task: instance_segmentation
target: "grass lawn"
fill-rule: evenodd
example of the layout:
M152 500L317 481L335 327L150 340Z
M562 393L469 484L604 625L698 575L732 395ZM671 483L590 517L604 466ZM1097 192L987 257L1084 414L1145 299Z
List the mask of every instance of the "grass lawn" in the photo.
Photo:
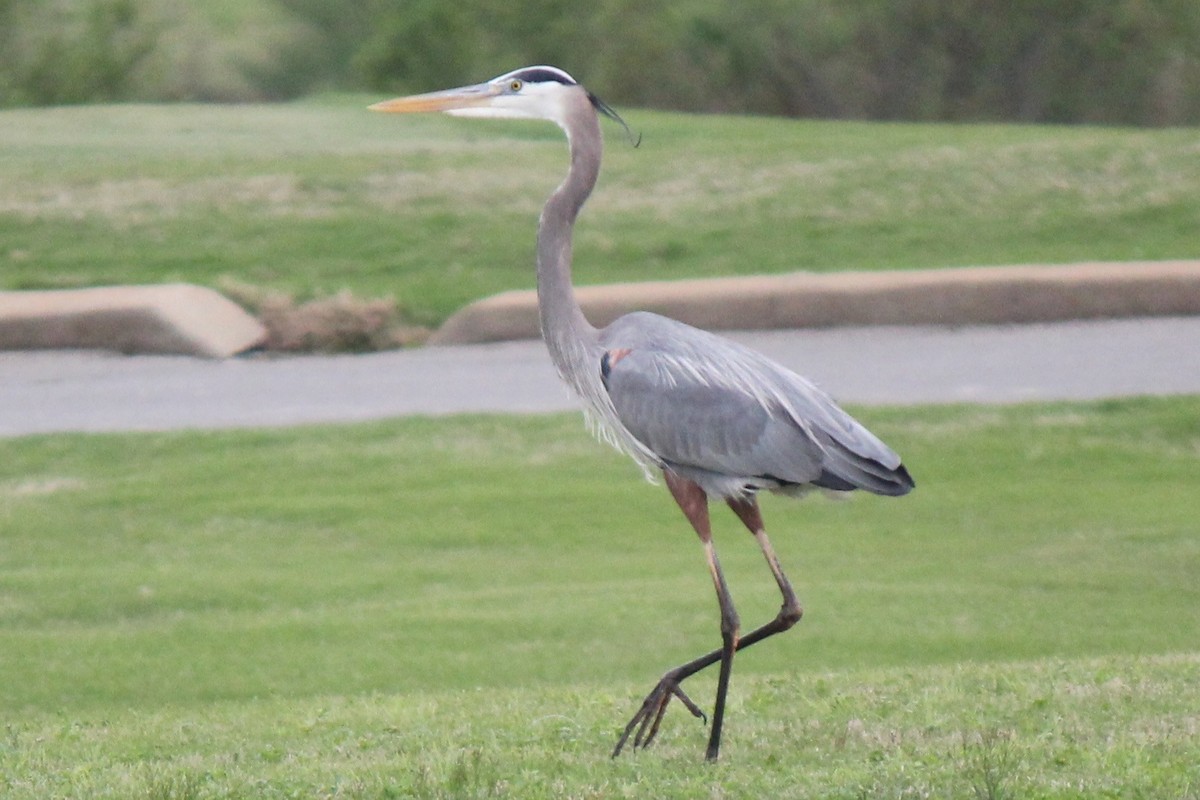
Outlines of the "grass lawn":
M108 106L0 111L0 289L66 287L131 282L241 283L308 297L349 290L363 297L394 296L415 322L434 325L463 304L499 290L531 287L535 221L542 202L565 170L565 144L554 126L370 114L364 107L377 98L337 96L275 106ZM908 268L992 264L1197 257L1200 253L1200 141L1195 130L1138 130L990 125L887 124L696 116L629 110L627 116L645 137L635 151L613 127L604 175L577 233L577 279L582 283L813 270Z
M617 732L662 670L716 644L717 614L700 547L662 488L643 486L635 468L589 439L575 416L422 419L273 431L33 437L0 441L0 794L7 798L460 797L1197 797L1200 792L1200 592L1199 397L1078 404L862 410L860 417L902 453L919 486L910 497L764 502L768 526L807 611L796 630L742 653L736 662L722 763L703 766L704 728L676 707L651 751L607 759ZM717 543L746 626L773 615L779 599L755 546L727 513L718 516ZM691 689L704 706L711 704L712 676L698 676Z

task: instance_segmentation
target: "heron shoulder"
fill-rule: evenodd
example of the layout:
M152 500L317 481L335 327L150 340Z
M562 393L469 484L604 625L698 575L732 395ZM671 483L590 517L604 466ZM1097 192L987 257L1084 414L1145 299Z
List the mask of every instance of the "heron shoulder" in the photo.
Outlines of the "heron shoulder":
M636 353L639 357L629 364L655 373L649 379L666 385L693 384L744 395L766 408L792 405L787 398L805 402L832 403L820 390L804 378L753 349L721 336L651 312L635 312L621 317L600 332L600 343L607 353Z

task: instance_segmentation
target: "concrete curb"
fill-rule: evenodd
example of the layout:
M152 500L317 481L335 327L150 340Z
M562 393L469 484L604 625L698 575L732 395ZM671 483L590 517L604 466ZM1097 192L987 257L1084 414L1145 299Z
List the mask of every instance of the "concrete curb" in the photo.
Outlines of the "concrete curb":
M180 354L222 359L263 343L267 330L239 306L212 289L186 284L149 286L128 286L52 291L0 292L0 350L94 348L130 353Z
M842 325L958 325L1042 322L1063 320L1200 314L1200 260L1137 262L1096 262L1048 266L1039 265L880 272L795 273L787 275L619 284L577 288L578 299L590 321L601 327L629 310L652 310L699 327L715 330L827 327ZM430 339L429 344L446 345L535 338L540 335L535 291L510 291L475 302L451 316Z
M604 325L629 310L650 310L711 330L832 327L840 325L957 325L1041 322L1062 320L1200 314L1200 260L1143 262L1097 262L1049 266L1022 266L876 272L813 273L579 287L577 294L587 316L595 325ZM171 353L220 359L262 344L267 333L261 324L238 306L211 289L184 284L0 293L0 349L93 348L132 353ZM429 340L429 344L448 345L538 338L539 332L536 291L510 291L475 302L455 313Z

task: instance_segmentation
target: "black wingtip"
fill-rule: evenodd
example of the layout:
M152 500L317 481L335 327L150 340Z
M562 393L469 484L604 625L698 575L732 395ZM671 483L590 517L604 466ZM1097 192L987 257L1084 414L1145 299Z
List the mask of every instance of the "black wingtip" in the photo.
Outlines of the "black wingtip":
M815 486L828 490L842 492L860 489L884 496L902 496L907 494L916 486L914 481L902 463L893 469L887 469L877 462L863 460L841 465L836 471L828 468L823 469L819 477L811 482Z

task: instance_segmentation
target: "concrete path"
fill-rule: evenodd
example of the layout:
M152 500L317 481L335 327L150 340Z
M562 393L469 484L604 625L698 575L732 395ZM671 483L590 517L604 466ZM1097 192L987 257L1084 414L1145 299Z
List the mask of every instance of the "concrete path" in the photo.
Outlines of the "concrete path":
M553 372L540 340L482 345L428 348L355 356L234 359L219 361L163 356L126 357L95 352L0 352L0 437L63 431L107 431L274 426L372 419L401 415L470 412L541 412L578 407ZM892 404L1080 399L1145 394L1200 393L1200 317L1157 318L1004 326L932 327L869 327L731 334L813 379L843 403Z

